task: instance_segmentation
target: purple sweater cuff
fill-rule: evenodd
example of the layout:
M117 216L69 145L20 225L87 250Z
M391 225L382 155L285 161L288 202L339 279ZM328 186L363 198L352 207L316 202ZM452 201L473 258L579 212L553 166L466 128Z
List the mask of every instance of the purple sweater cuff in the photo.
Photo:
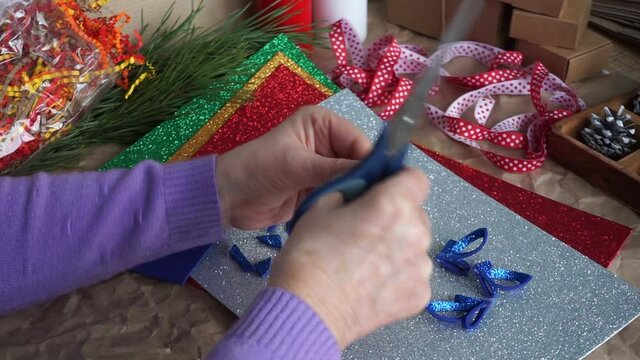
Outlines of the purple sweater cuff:
M114 170L101 173L93 172L50 175L40 174L30 177L16 178L0 177L0 198L5 216L0 224L0 314L51 299L69 291L98 282L138 265L199 246L223 240L223 230L215 183L215 159L210 156L192 161L165 165L146 161L130 170Z
M216 157L205 157L199 159L167 165L164 174L164 188L167 218L169 230L169 241L174 247L185 242L191 246L201 243L202 241L195 242L192 240L205 238L211 242L224 240L224 232L220 207L215 180Z
M282 289L276 288L267 288L258 295L251 308L234 326L210 355L209 360L226 359L276 359L287 360L291 359L328 360L340 358L340 351L335 338L325 324L308 304L294 295Z

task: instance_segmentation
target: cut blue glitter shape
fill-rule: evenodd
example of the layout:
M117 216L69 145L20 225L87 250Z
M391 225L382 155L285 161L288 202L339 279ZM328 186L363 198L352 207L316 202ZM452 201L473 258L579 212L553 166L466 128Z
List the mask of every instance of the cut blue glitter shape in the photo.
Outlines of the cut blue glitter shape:
M267 258L255 264L255 272L262 277L266 277L269 273L271 268L272 258Z
M276 234L278 231L278 225L272 225L268 227L266 231L267 231L268 234Z
M247 259L238 246L234 244L231 248L229 253L231 258L239 265L244 272L254 272L255 268L253 264Z
M260 235L255 238L263 244L273 248L280 249L281 249L283 245L281 236L277 234L271 234L267 235Z
M485 261L475 265L474 270L477 274L485 296L492 298L496 297L498 290L511 291L522 288L534 278L530 275L525 273L493 267L491 261ZM514 283L511 285L507 285L499 283L495 280L499 280Z
M272 259L271 258L267 258L255 264L251 263L242 252L238 246L234 244L230 250L229 254L232 259L240 266L243 272L252 273L256 273L262 277L264 277L268 275L270 271Z
M474 298L461 295L455 295L454 301L433 301L428 304L427 310L431 316L441 321L452 323L461 323L463 328L471 330L477 328L493 303L492 299L487 300ZM449 312L463 313L459 316L449 316L440 314Z
M438 264L447 270L457 275L466 275L471 268L471 267L464 259L476 254L485 246L488 238L488 232L487 228L480 228L459 239L458 241L450 240L446 243L445 247L439 252L435 259ZM462 252L474 242L481 239L482 241L479 246L473 250L465 252Z

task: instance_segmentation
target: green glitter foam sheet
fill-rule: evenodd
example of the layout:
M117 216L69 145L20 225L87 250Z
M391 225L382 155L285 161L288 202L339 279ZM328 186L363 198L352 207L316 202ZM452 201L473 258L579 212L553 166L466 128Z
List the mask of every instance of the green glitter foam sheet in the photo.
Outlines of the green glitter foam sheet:
M295 62L304 70L324 85L336 92L340 89L320 70L316 67L300 49L283 34L276 37L262 49L245 61L231 78L227 87L218 98L196 98L178 111L173 119L167 120L119 155L103 166L100 170L107 170L115 168L130 168L142 161L151 160L166 162L174 154L206 124L226 103L230 101L259 70L275 55L280 52L284 54Z

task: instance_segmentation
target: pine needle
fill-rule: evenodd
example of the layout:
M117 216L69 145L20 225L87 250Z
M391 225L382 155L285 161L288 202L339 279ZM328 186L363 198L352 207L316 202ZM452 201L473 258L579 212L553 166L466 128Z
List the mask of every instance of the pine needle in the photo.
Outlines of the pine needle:
M234 13L218 26L203 30L197 28L194 23L196 17L204 7L201 2L186 19L169 24L173 6L165 13L159 26L151 35L141 51L156 70L156 77L141 83L128 100L124 100L125 91L117 87L110 88L104 97L81 119L73 124L62 137L46 145L25 163L3 171L2 175L27 175L42 171L66 170L77 169L80 160L93 145L107 144L129 146L161 123L171 118L182 107L194 98L221 94L232 79L235 69L250 56L281 32L290 32L291 39L299 43L310 43L313 36L309 33L294 33L295 28L278 26L286 9L269 9L245 19L246 7ZM148 26L143 24L141 28L143 33L148 31Z

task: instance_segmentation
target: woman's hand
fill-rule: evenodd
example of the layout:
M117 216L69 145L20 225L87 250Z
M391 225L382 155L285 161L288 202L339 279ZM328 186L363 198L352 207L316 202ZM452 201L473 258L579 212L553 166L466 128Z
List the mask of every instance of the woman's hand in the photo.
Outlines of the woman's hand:
M289 220L298 204L303 200L310 190L327 182L336 176L347 171L370 152L371 144L367 137L348 121L321 107L305 107L279 126L263 136L226 153L218 157L216 172L218 191L225 225L243 229L256 229Z
M305 300L325 322L343 347L383 325L415 315L423 310L430 298L429 278L432 271L432 264L427 252L431 242L429 221L421 205L429 192L427 177L419 171L408 169L376 185L355 201L343 205L341 194L336 193L325 196L298 222L285 247L276 259L269 285L282 288ZM368 139L352 124L322 107L307 107L298 112L275 129L258 139L218 157L216 171L218 192L226 224L243 229L256 229L289 220L297 206L312 189L347 171L370 152L371 145Z
M432 270L432 263L427 253L431 243L430 226L422 204L427 195L428 185L426 176L418 170L408 169L371 188L361 198L343 205L341 195L336 193L325 196L298 222L285 246L276 259L270 280L270 286L283 288L305 300L325 322L342 348L382 326L420 313L428 303L431 294L429 280Z

